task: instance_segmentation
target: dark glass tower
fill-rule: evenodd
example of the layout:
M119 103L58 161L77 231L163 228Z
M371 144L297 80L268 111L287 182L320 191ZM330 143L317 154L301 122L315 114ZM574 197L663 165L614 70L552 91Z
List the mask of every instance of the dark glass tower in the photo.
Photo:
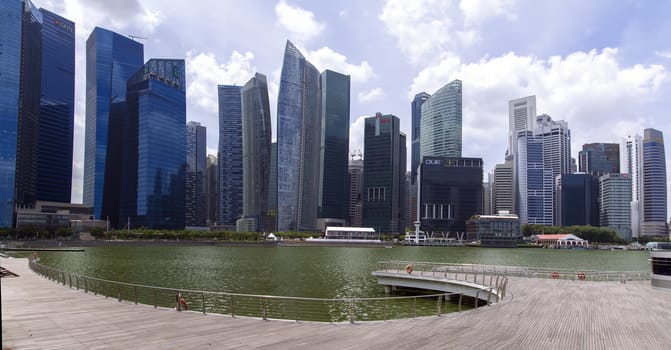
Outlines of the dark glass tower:
M411 134L412 140L412 149L411 172L411 183L413 186L416 182L417 174L417 169L420 164L420 139L421 117L421 108L424 102L432 96L425 92L420 93L416 94L411 104L412 130Z
M271 153L270 168L269 181L268 204L269 209L270 223L273 232L276 230L277 220L277 153L277 142L272 142L271 147Z
M319 73L315 67L309 63L296 47L291 42L287 41L281 75L278 99L278 111L277 115L278 129L277 133L278 153L277 171L278 191L277 199L278 203L277 230L282 231L308 229L313 229L316 224L319 188L318 183L320 144L319 139L321 132L319 80Z
M347 204L348 180L348 170L350 103L350 76L327 70L321 73L321 87L321 135L319 183L319 217L346 220L348 216Z
M272 226L270 222L268 199L270 180L271 156L271 141L272 137L270 111L266 76L257 72L255 76L248 81L242 89L243 173L243 217L254 219L256 223L254 226L257 231L270 231Z
M609 173L620 173L620 161L619 144L613 143L593 143L589 144L584 144L582 149L579 153L579 171L596 176L600 176Z
M207 159L206 138L206 128L197 122L189 121L186 127L186 177L185 226L205 226L206 222L207 212L206 193L205 189L206 185L206 163Z
M86 83L86 127L83 202L94 207L94 215L96 219L104 219L108 216L116 216L119 210L119 197L120 189L119 169L122 165L121 153L113 151L120 150L125 140L118 138L110 138L109 135L118 134L123 131L126 111L125 99L128 79L143 66L144 57L142 44L108 30L96 27L87 40ZM110 155L107 150L112 150Z
M75 36L75 23L46 10L40 9L42 16L42 48L41 95L40 106L38 156L37 189L36 199L39 200L69 203L71 198L74 114Z
M557 196L556 210L558 210L557 217L559 219L558 226L588 225L593 226L599 226L599 208L598 204L599 196L599 182L598 178L589 174L562 174L559 183L559 188L556 192Z
M667 186L665 149L663 137L663 133L655 129L649 128L644 130L644 134L642 142L642 205L643 211L641 229L641 235L646 236L669 236L666 228L667 210Z
M132 227L142 226L150 228L183 229L185 216L186 139L185 135L186 113L185 84L185 60L159 59L151 59L128 80L126 133L124 139L126 143L123 154L123 167L122 192L126 197L122 199L122 210L128 215L121 215L121 220L130 220Z
M218 150L219 172L219 223L225 225L235 225L236 221L242 216L243 196L243 159L242 114L241 86L218 85L219 122L219 143Z

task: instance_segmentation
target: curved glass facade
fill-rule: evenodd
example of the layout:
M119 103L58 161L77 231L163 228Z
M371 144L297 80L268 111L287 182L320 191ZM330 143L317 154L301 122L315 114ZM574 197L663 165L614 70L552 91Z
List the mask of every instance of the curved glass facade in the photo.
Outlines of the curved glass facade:
M411 134L412 143L411 156L412 157L411 164L411 184L415 184L417 176L417 171L420 164L420 140L421 118L421 108L423 103L432 96L425 92L420 92L422 93L416 94L411 104L412 129Z
M462 82L459 80L454 80L441 88L423 103L421 107L420 148L420 159L426 156L461 157L462 147Z

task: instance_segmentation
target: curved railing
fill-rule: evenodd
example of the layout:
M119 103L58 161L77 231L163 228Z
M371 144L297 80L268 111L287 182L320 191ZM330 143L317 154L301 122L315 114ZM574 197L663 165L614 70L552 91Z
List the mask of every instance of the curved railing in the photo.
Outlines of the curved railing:
M403 296L372 298L311 298L245 294L169 288L151 286L107 280L59 270L39 264L32 260L28 263L33 271L63 285L97 295L103 295L108 298L159 307L182 309L179 299L183 298L189 310L207 313L225 314L234 317L242 316L266 319L283 319L299 321L342 322L374 321L409 318L424 316L439 316L453 312L459 312L491 304L498 297L492 293L491 288L484 288L476 293L475 297L460 293L444 293L425 295Z
M650 280L650 272L642 271L608 271L546 268L535 267L505 266L424 262L403 261L391 260L377 263L380 270L396 270L403 272L410 263L413 267L413 273L449 277L459 280L471 281L485 285L492 286L493 276L502 276L536 278L560 279L594 281L614 281L618 282Z

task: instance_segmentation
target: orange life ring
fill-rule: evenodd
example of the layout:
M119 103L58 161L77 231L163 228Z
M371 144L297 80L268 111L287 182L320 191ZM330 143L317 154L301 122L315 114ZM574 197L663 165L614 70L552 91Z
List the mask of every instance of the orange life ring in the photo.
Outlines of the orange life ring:
M188 306L184 298L180 296L179 301L181 305L182 305L184 310L188 310Z
M558 279L560 276L558 272L553 272L552 274L552 278L554 279Z
M584 280L586 279L586 275L583 273L579 273L578 275L578 279L580 280Z
M409 275L410 274L413 272L413 268L412 264L408 264L406 267L406 271Z

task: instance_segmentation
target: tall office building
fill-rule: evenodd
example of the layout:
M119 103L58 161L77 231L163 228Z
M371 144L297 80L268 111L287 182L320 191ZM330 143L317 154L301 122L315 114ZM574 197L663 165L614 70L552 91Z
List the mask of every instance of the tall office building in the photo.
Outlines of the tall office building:
M269 204L268 206L270 183L271 151L271 139L272 135L267 82L265 75L256 72L256 75L247 82L242 89L242 122L243 144L242 150L243 158L243 218L253 220L253 230L258 231L269 231L272 226L269 222Z
M631 208L630 206L632 193L631 190L631 177L629 174L609 173L599 177L600 214L600 226L614 229L620 238L628 241L632 239L631 220Z
M270 222L273 231L277 230L276 226L277 224L277 192L278 188L277 177L277 142L271 142L271 151L270 170L269 181L268 204L269 210Z
M563 174L556 178L556 183L557 189L555 190L556 198L555 205L558 221L554 223L559 226L587 225L592 226L599 226L599 208L598 204L599 198L599 178L589 174L579 173L581 174Z
M108 150L119 150L125 140L116 138L107 138L111 134L118 133L120 130L109 130L116 128L123 129L126 107L126 92L128 79L143 66L144 57L142 44L108 30L96 27L87 40L86 81L86 126L83 198L84 204L93 206L95 219L104 219L108 216L116 215L119 207L118 199L120 190L119 169L122 165L120 155L108 154Z
M420 160L427 156L454 157L461 157L462 147L462 82L459 80L454 80L441 88L423 103L421 108L420 147Z
M321 95L321 131L320 144L318 216L321 220L332 219L344 224L348 217L347 200L349 137L350 103L350 76L327 70L320 75Z
M206 191L207 167L206 128L198 122L193 121L189 121L186 126L186 188L185 211L185 226L205 226L207 219L207 196Z
M512 159L508 159L502 164L497 164L494 169L493 174L492 189L492 213L495 214L501 211L506 211L510 213L514 213L513 200L514 196L513 187L513 173L514 163Z
M287 40L279 87L277 121L278 125L277 138L278 161L277 162L278 200L277 227L279 231L314 229L316 225L319 187L319 166L321 125L320 110L319 72L300 52L291 42Z
M216 156L211 154L207 156L206 175L206 187L205 187L207 202L206 212L207 210L206 226L213 226L217 221L219 211L218 208L219 201L218 199L219 195L218 184L218 161Z
M534 135L532 132L529 131L518 134L517 158L518 167L519 203L519 215L520 223L525 224L536 224L549 226L553 226L553 170L545 161L544 138L540 135Z
M219 224L232 227L242 215L243 197L243 147L242 124L242 107L241 86L218 85L219 132L218 153L219 171Z
M519 134L528 131L533 131L535 127L536 113L536 97L534 95L526 97L510 100L508 104L509 114L508 146L506 154L506 160L510 160L513 162L512 175L512 209L511 213L519 213L521 209L519 195L520 191L519 176L519 158L517 154L518 140Z
M623 138L620 147L620 171L624 174L628 174L631 180L631 201L630 205L632 238L637 238L641 235L642 206L642 175L642 136L635 134L629 135Z
M487 215L493 215L492 189L491 174L487 174L490 181L487 182L483 182L482 191L483 201L483 205L482 214Z
M642 236L668 236L668 232L666 224L667 214L667 183L664 140L662 131L650 128L646 128L644 132L642 143L642 215L641 230L640 232Z
M363 161L361 154L357 155L353 154L349 162L349 179L348 218L349 226L356 227L361 227L362 223L363 201L363 172L364 168Z
M185 229L186 145L186 106L185 61L180 59L151 59L129 79L126 99L127 115L124 125L124 140L121 187L121 219L136 227L175 229ZM119 137L113 133L110 137Z
M373 227L377 232L388 233L404 233L404 225L402 221L403 209L403 200L405 169L405 135L400 132L400 119L393 115L383 115L377 112L375 117L369 117L365 119L364 141L364 159L363 210L362 225L366 227Z
M412 177L411 182L412 186L416 183L417 171L421 161L420 156L420 142L421 118L422 106L425 101L432 96L425 92L421 92L416 94L411 104L412 131L411 132L412 141L411 170Z
M596 176L600 176L609 173L620 173L620 154L619 149L620 145L615 143L593 143L589 144L584 144L581 151L579 153L579 171Z
M420 219L422 231L429 233L466 233L466 222L474 215L483 213L483 160L479 158L441 157L423 157L420 173L420 194L418 215Z

